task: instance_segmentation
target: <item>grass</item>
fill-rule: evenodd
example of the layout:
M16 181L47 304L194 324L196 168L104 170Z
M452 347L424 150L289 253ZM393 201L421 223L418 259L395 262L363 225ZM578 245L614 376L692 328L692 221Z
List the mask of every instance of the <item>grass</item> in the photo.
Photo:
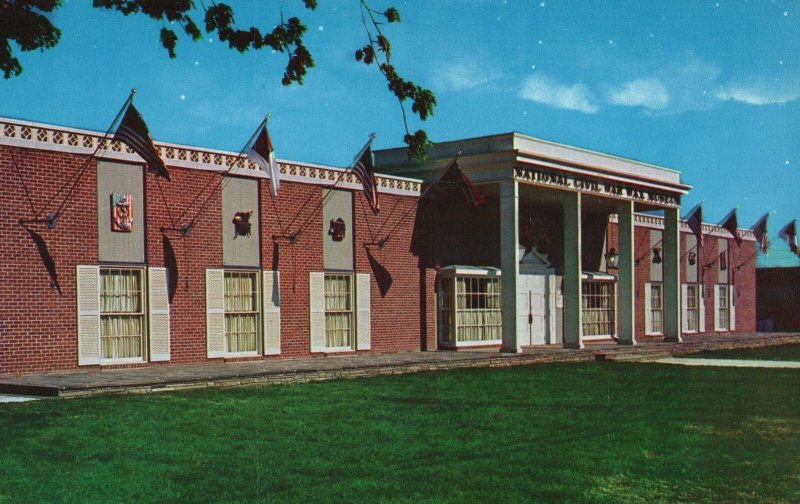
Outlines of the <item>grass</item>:
M800 502L800 373L790 370L728 369L599 362L579 364L557 364L501 369L479 369L280 386L204 390L182 393L40 401L0 406L0 503L23 502L637 502Z
M796 344L783 345L757 348L743 349L736 349L708 351L684 356L691 358L708 358L731 359L763 360L784 361L800 361L800 345Z

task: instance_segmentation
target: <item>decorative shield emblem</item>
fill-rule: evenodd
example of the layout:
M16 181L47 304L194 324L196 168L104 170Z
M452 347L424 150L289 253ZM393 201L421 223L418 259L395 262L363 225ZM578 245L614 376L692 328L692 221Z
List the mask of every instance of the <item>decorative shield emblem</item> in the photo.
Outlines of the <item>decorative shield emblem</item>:
M338 218L330 221L328 233L332 238L333 240L338 242L343 240L345 236L346 230L346 225L342 218Z
M133 204L132 195L128 194L114 193L111 196L111 229L115 232L132 232L133 215L132 206Z
M234 239L238 236L250 236L251 232L251 226L250 219L252 216L253 212L251 209L246 211L242 211L236 212L232 222L234 224L235 232Z

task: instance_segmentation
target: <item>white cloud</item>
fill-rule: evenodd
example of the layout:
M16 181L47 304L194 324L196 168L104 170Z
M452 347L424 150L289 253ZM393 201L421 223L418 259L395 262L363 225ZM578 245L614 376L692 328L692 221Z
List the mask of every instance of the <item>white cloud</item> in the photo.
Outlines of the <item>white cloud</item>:
M474 62L462 62L441 67L435 79L435 84L437 88L448 91L461 91L480 87L500 78L500 75L493 72L485 68Z
M764 85L756 86L743 86L735 84L722 87L715 94L716 98L726 101L734 101L752 105L784 104L795 100L800 97L800 91L796 90L788 90L770 89Z
M590 89L582 83L574 84L568 84L560 83L544 75L534 75L526 79L521 88L520 93L521 98L535 102L544 104L554 108L579 111L590 114L598 112L600 108L593 103L593 98Z
M619 88L612 89L608 95L608 103L616 105L635 107L643 107L650 110L659 110L664 109L670 104L670 97L664 84L658 79L637 79L623 83Z

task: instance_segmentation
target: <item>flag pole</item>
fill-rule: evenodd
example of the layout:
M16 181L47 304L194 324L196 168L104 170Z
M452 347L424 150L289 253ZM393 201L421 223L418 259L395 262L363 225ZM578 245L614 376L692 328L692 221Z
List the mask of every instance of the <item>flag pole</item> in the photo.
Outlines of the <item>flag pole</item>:
M387 233L385 237L379 240L376 244L381 251L386 245L393 234L415 206L411 205L401 217L393 228ZM418 198L418 202L422 199L441 178L447 171L459 158L462 153L462 150L458 150L453 158L446 164L444 169L439 177L428 185Z
M297 240L304 228L306 226L317 209L323 205L325 201L342 180L345 175L351 172L362 155L370 146L376 135L376 133L372 132L368 135L369 139L355 157L349 166L342 171L332 186L328 188L325 194L306 219L296 230L282 237L288 239L290 244L294 244ZM289 224L290 227L296 218L297 214L294 219ZM305 200L307 205L309 200Z
M65 183L43 206L35 215L33 219L25 221L20 220L20 224L33 223L44 223L48 229L52 230L56 228L59 216L69 198L85 172L89 164L90 160L94 159L100 150L104 140L107 140L109 135L127 108L132 102L136 89L132 88L127 99L120 109L109 127L90 156L89 155L79 169L69 177ZM77 177L71 184L70 188L56 211L47 213L43 220L38 218L44 210L61 192L69 184L73 177Z
M361 157L366 150L370 147L372 142L376 138L376 133L373 132L369 134L369 138L367 142L358 153L351 162L346 171L351 170L355 167L355 165Z
M221 175L220 179L216 186L211 192L203 204L190 222L182 224L179 230L184 237L188 237L196 220L202 212L202 210L225 182L225 175L230 174L240 160L243 159L243 155L251 145L254 140L272 115L268 113L254 131L244 146L228 165L226 169ZM187 206L177 219L179 221L184 216L210 184L213 179L212 177L204 187Z

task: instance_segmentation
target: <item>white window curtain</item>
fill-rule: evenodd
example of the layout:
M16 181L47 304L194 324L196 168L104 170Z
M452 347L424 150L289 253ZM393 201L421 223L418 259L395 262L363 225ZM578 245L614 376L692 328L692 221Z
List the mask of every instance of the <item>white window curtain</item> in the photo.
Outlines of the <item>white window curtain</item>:
M100 271L100 318L101 358L106 359L117 359L138 358L142 357L142 346L144 320L142 307L141 270L109 270Z
M492 279L463 277L456 279L456 314L457 342L477 342L498 340L502 338L502 326L500 284L499 279Z
M251 272L225 272L225 294L224 298L225 316L225 329L227 348L227 352L231 353L252 352L257 351L258 327L258 306L257 275Z
M347 275L325 275L325 323L326 330L325 343L326 347L337 348L352 346L352 300L351 277Z

